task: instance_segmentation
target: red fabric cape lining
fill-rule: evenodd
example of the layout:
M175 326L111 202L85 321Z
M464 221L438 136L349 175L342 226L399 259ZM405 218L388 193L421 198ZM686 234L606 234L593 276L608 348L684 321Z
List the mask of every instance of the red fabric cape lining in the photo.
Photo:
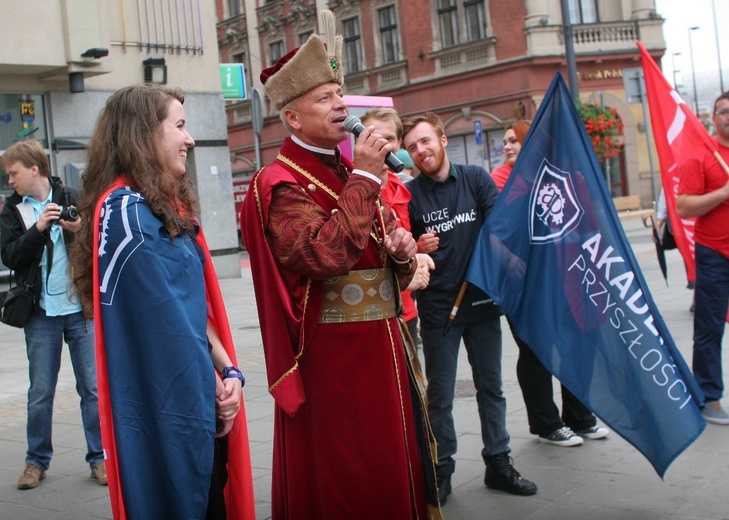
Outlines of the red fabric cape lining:
M127 518L119 474L118 454L116 449L112 410L110 401L109 386L101 310L98 260L99 226L101 209L106 198L116 189L131 185L125 177L119 176L97 200L93 218L93 301L99 408L103 448L104 448L112 513L115 520L123 520ZM225 488L226 509L228 518L255 519L255 512L249 444L244 402L241 407L228 438L228 481ZM221 341L233 364L237 366L237 360L231 331L224 302L211 256L201 228L195 240L204 253L205 259L204 275L208 308L208 316L220 337Z
M295 306L284 278L274 258L264 233L272 189L277 184L287 182L306 187L312 180L279 157L284 157L311 174L324 185L340 189L344 185L309 152L302 153L302 149L287 137L275 163L286 172L265 168L260 170L251 181L251 189L244 201L241 213L241 228L247 248L256 253L251 255L251 266L255 291L257 295L278 294L278 298L258 298L258 310L266 362L269 390L278 405L289 415L294 415L306 398L297 360L301 355L307 337L313 333L318 317L318 312L308 312L313 308L318 308L322 293L321 284L312 284L305 297L304 316L294 316L292 311ZM311 194L329 211L336 206L336 197L330 200L323 190L317 190ZM299 324L299 328L292 337L288 328L289 323ZM350 172L353 167L352 162L342 156L342 162ZM251 225L250 220L255 218L256 226ZM295 155L296 160L289 159L289 155Z

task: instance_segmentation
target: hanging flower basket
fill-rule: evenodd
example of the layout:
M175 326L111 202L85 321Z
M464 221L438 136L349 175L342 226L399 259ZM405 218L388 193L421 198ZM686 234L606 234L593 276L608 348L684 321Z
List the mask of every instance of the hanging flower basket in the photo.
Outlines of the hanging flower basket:
M578 112L590 139L594 150L599 161L601 162L616 155L622 150L624 142L623 137L624 124L620 116L615 108L601 106L596 103L583 103L581 102L577 104Z

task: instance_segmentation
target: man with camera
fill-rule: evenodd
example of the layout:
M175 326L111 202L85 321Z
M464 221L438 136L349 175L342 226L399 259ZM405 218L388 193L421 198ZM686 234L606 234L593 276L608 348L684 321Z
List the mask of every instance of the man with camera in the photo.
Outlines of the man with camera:
M91 476L101 485L107 484L101 441L97 393L93 324L84 318L81 305L72 294L67 248L81 225L75 206L78 191L63 186L59 178L50 176L49 160L40 144L35 139L13 143L2 156L2 165L15 192L8 198L0 216L0 251L3 263L13 271L16 283L21 286L27 284L33 285L34 299L33 310L24 328L29 366L30 387L28 392L27 449L25 469L18 482L18 489L34 489L45 477L53 454L52 433L53 404L60 365L63 340L67 343L77 383L87 447L86 461L91 466Z

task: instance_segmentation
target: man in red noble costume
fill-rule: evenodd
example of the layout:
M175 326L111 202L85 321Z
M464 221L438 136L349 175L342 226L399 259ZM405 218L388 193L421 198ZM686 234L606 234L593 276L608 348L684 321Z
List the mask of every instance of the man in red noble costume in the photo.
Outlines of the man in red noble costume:
M291 135L283 143L276 160L255 174L241 212L241 231L250 256L271 394L275 400L272 507L272 519L441 519L435 491L432 440L422 398L422 382L410 364L416 354L402 339L402 321L397 315L399 289L407 286L416 269L416 244L409 232L398 226L379 194L385 177L384 158L393 147L369 126L357 137L353 163L342 157L337 145L348 136L343 124L349 110L342 93L341 36L335 35L333 13L323 10L319 18L325 37L314 35L302 46L290 52L260 75L267 94Z

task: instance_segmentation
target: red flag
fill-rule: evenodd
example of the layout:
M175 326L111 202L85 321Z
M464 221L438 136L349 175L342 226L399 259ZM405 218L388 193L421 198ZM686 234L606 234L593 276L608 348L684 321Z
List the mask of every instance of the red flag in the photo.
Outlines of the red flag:
M695 218L683 219L676 214L677 189L680 177L680 161L684 158L689 157L696 148L706 146L712 153L717 151L717 146L703 125L676 91L672 88L651 56L639 40L637 44L640 50L648 99L653 135L659 158L662 181L666 198L669 219L676 243L686 265L688 281L695 282L694 235Z

